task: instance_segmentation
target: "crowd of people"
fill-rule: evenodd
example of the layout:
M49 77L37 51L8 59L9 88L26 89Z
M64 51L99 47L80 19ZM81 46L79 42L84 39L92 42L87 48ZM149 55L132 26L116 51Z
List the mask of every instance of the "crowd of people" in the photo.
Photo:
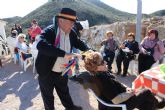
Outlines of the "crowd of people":
M164 56L165 52L165 47L163 41L159 39L158 35L158 31L154 29L150 29L147 34L147 35L140 44L135 40L135 36L133 32L128 33L127 38L123 43L119 44L118 45L114 39L113 41L113 32L109 32L109 30L106 35L107 37L108 38L101 43L102 44L104 44L103 54L105 62L106 60L108 65L110 71L111 71L111 67L115 54L116 49L118 48L118 51L116 57L116 62L118 71L117 72L118 76L122 72L122 68L121 66L123 61L123 72L122 76L124 77L127 76L129 64L130 61L135 59L136 58L136 54L140 54L138 56L138 72L139 74L146 70L150 69L153 64L158 61Z
M11 37L16 38L16 44L14 49L14 53L17 55L17 59L19 59L19 51L21 51L22 56L23 60L28 59L26 58L32 57L31 50L32 49L36 49L35 47L36 43L35 45L35 39L37 39L37 36L41 34L42 30L38 24L38 23L34 18L31 23L31 27L28 30L28 32L23 32L23 30L20 24L15 24L13 28L11 30Z
M28 30L27 35L29 40L29 44L25 43L26 36L22 30L21 25L17 24L11 29L11 37L17 37L17 41L16 48L20 50L24 53L24 59L31 57L33 56L30 52L31 46L33 43L38 51L35 67L38 74L38 79L42 97L43 99L45 110L54 110L54 97L53 93L54 87L62 103L66 110L82 110L83 107L75 106L70 95L67 83L68 83L68 77L61 76L65 68L61 65L68 64L72 58L83 58L85 65L86 70L91 74L90 81L91 88L97 93L97 95L107 102L115 104L121 104L123 103L127 105L127 109L131 110L135 108L139 108L141 110L154 110L165 106L165 101L159 102L151 91L147 89L143 90L136 94L134 94L133 90L123 85L117 81L112 74L113 74L112 64L116 55L117 75L119 75L122 73L123 78L127 76L130 61L135 59L137 53L138 55L138 70L139 74L146 70L150 69L155 62L160 60L165 53L165 47L163 41L159 39L158 31L154 29L149 30L146 36L140 44L135 40L135 34L131 32L128 34L126 40L119 44L119 43L114 37L114 33L110 30L105 33L106 37L101 43L103 50L101 54L97 52L91 51L91 48L86 45L79 37L81 36L79 31L83 30L83 26L78 22L77 23L78 18L75 11L69 8L63 8L53 19L54 23L43 30L39 27L37 20L32 20L31 25L32 25ZM89 51L87 55L83 56L79 53L73 53L72 49L78 49L82 51ZM106 107L100 103L99 104L98 110L109 110L113 108ZM119 95L127 93L130 95L125 99L119 99ZM83 80L85 79L77 77L75 80ZM92 85L96 85L98 91L95 90ZM36 44L35 39L39 37L40 41L39 39ZM123 71L122 68L122 62L123 64Z

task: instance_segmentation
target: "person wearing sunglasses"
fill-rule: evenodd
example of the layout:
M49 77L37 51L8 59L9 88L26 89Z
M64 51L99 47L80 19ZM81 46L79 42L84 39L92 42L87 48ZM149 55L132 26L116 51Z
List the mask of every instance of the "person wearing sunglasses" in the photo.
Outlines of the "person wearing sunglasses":
M115 76L108 72L108 66L106 62L103 59L102 55L98 52L91 51L87 51L87 52L83 54L84 68L85 66L86 71L82 72L79 76L74 77L75 81L76 81L83 85L85 89L91 88L93 91L99 98L107 103L114 104L126 104L127 110L132 110L136 108L137 108L140 110L156 110L156 108L164 108L165 106L165 100L163 99L159 101L158 100L152 92L148 89L142 89L136 92L132 89L123 84L116 80ZM115 108L109 107L104 105L98 101L98 110L121 110L121 108Z

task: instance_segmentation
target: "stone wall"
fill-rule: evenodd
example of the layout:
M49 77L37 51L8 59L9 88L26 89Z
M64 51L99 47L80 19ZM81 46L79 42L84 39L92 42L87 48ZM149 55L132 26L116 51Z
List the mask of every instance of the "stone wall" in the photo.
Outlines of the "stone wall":
M0 21L0 35L4 38L2 39L6 40L6 36L5 29L6 22L1 20Z
M90 29L88 30L83 30L82 34L81 39L84 39L88 44L90 46L93 48L98 49L100 48L100 44L103 39L105 39L105 35L106 31L111 30L114 32L114 37L121 42L126 38L128 33L131 32L135 33L136 35L136 24L135 22L131 22L127 21L128 22L116 22L112 24L102 25L90 27ZM147 31L152 28L157 29L159 32L159 36L161 39L165 39L165 17L154 17L152 18L146 19L142 21L142 25L141 29L142 29L141 34L142 40L146 35Z

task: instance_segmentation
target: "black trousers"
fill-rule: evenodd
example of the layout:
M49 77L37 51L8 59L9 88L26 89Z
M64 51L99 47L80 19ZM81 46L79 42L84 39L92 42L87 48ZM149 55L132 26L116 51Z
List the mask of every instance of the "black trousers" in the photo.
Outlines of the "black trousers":
M39 87L40 85L41 94L43 99L45 110L52 110L56 109L54 107L54 97L53 92L54 88L55 88L58 95L61 101L61 102L66 109L69 110L73 110L71 109L75 107L74 106L73 102L69 93L68 84L67 86L68 80L68 78L67 77L63 77L62 78L61 73L57 73L53 72L51 73L45 77L42 76L41 78L40 75L38 79L39 81Z
M138 57L138 70L139 74L146 70L150 69L151 67L155 62L154 58L152 57L154 56L143 55L145 54L140 53Z
M151 91L147 89L142 89L144 90L141 90L138 94L131 97L131 98L121 104L126 104L127 110L132 110L136 108L138 108L140 110L155 110L158 103L158 101L153 94L152 92L151 94ZM120 108L112 107L108 107L99 103L99 110L123 110Z
M2 62L0 58L0 67L2 67Z
M121 66L123 61L123 75L126 75L127 73L127 72L129 65L130 61L134 58L133 57L129 57L127 56L123 53L119 53L117 56L116 63L117 63L118 73L121 73Z
M112 66L112 64L115 56L115 52L110 52L105 56L104 57L105 62L106 61L108 65L108 68L111 72Z
M157 104L158 106L158 101L155 97L153 93L149 90L148 89L144 89L142 90L136 95L132 97L128 100L125 102L124 103L126 104L127 108L127 110L133 110L134 108L138 108L140 110L156 110Z

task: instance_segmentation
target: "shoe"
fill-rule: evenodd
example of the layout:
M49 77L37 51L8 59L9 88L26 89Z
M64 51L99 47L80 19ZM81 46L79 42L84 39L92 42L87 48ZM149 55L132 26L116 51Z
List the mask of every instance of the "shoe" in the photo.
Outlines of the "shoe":
M165 99L164 99L157 104L157 108L159 108L160 109L165 107Z
M120 75L121 73L121 71L119 71L115 74Z
M82 107L78 106L75 106L73 110L83 110Z
M128 75L124 73L123 72L122 77L126 77Z
M78 106L74 106L73 108L69 108L69 109L68 108L64 110L82 110L83 110L82 107Z

